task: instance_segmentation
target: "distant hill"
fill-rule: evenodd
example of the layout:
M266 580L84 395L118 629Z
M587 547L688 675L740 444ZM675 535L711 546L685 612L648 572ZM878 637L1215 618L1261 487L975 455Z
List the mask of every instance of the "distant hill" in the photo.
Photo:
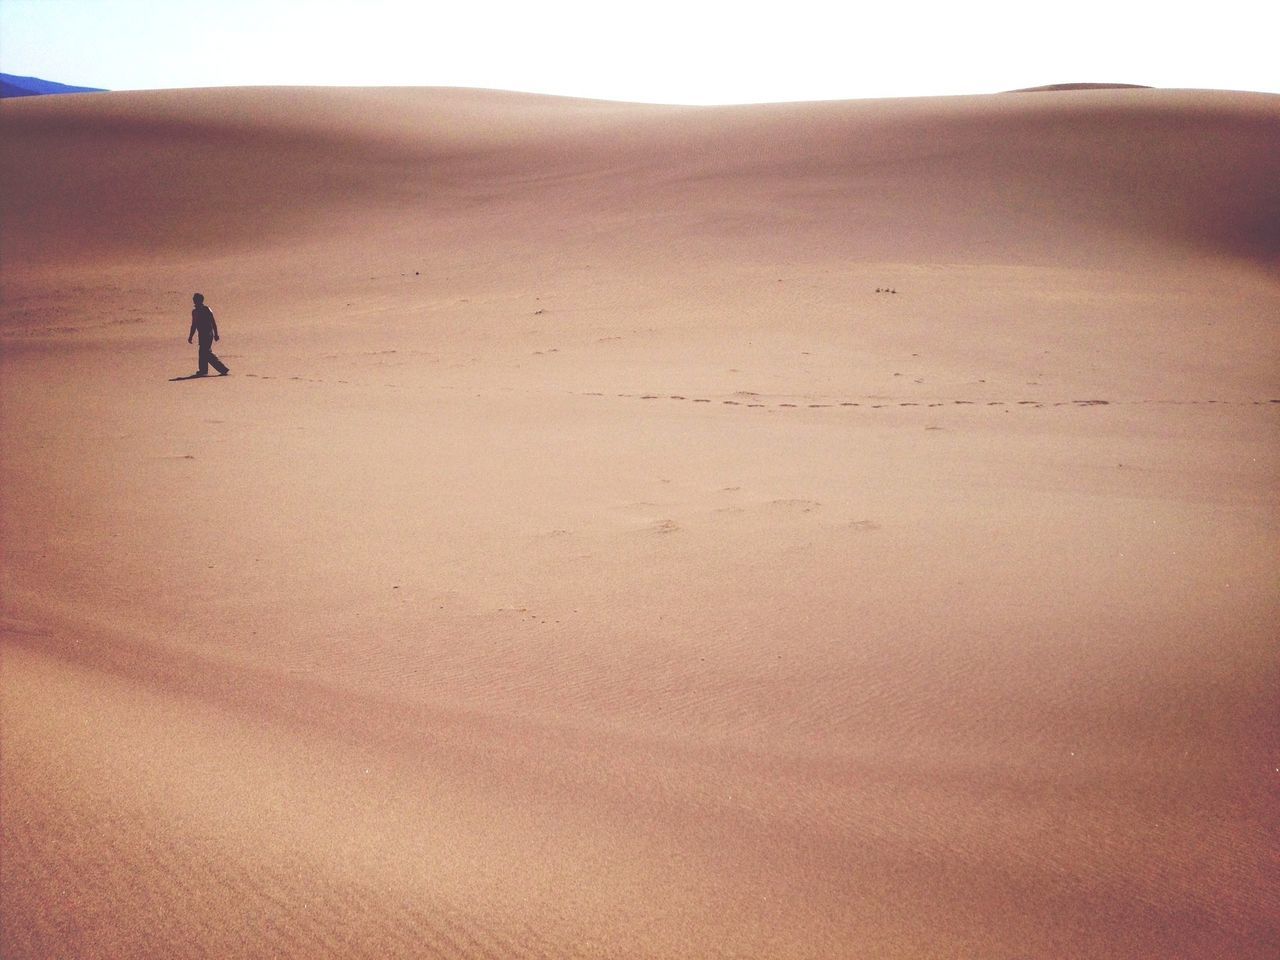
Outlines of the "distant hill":
M1008 92L1044 92L1090 90L1132 89L1154 89L1148 86L1136 84L1119 83L1073 82L1071 83L1060 83L1016 89Z
M0 73L0 99L18 97L54 94L97 92L106 92L100 88L93 88L67 85L32 77L18 76Z

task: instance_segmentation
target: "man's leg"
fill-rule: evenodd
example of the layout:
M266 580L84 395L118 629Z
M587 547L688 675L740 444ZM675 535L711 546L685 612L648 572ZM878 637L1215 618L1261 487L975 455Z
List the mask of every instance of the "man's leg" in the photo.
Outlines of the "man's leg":
M207 375L208 371L209 362L211 355L211 339L207 340L201 337L199 341L198 375L203 376Z
M207 362L221 375L228 373L228 369L210 349L207 353Z

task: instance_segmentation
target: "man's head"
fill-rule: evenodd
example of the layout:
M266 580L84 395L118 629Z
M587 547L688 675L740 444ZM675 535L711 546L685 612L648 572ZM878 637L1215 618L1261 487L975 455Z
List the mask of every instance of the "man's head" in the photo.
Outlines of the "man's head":
M195 293L192 298L194 303L198 305L202 304L204 302L204 298L203 294L199 293Z

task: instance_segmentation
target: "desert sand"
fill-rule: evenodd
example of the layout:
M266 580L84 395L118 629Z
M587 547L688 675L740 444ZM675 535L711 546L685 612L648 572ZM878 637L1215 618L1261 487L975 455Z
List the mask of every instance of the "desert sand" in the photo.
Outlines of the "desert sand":
M1280 98L1262 94L1084 87L986 96L711 108L628 105L468 90L240 89L38 97L0 103L0 477L3 554L0 951L4 957L881 958L1274 958L1280 950L1280 587ZM196 290L217 315L229 377L169 383L196 368L186 336Z

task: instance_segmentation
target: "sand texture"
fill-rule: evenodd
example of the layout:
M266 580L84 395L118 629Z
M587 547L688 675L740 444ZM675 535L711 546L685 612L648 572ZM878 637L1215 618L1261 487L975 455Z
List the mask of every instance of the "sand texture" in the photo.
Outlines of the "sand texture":
M0 956L23 958L1073 958L1273 958L1280 954L1280 97L1237 93L1101 88L954 98L715 108L639 106L463 90L211 90L29 98L0 104L0 588ZM195 290L217 315L229 377L169 382L196 369L186 335Z

